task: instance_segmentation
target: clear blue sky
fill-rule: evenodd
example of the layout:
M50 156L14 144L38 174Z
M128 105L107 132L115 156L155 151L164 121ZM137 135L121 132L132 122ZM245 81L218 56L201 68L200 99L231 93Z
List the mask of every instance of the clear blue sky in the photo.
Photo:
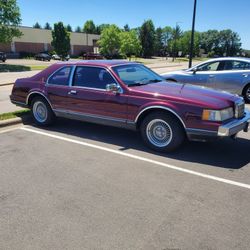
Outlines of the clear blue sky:
M27 26L33 26L34 22L39 22L43 26L47 21L52 25L56 22L61 21L66 24L70 24L74 28L78 25L82 27L86 20L92 19L95 24L109 23L113 23L121 27L127 24L132 28L140 26L145 19L152 19L156 27L175 26L176 22L180 22L179 24L183 30L191 29L192 14L193 8L193 0L125 0L123 1L115 0L34 0L17 0L19 6L21 11L22 25ZM240 35L243 48L250 49L250 0L197 0L196 30L201 31L205 31L209 29L231 29Z

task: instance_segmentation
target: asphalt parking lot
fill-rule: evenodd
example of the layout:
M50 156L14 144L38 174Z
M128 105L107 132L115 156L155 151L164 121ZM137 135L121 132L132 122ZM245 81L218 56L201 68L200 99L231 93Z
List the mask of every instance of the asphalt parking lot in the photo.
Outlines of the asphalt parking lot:
M162 249L249 249L250 241L250 156L249 152L250 134L242 133L236 141L229 139L208 143L188 142L177 152L169 154L158 154L147 149L142 143L138 134L130 131L61 119L53 127L40 129L31 123L24 125L0 129L0 249Z

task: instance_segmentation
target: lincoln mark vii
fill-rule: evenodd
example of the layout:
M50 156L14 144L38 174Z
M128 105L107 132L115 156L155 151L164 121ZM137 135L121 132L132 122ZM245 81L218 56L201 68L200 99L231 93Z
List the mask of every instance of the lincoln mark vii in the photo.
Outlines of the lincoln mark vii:
M239 96L224 92L182 83L167 82L160 76L141 64L124 61L107 60L64 62L55 64L30 78L18 79L15 83L10 98L12 102L17 105L30 108L36 123L42 126L52 124L56 117L61 117L90 122L140 131L143 141L151 148L158 151L172 151L179 147L187 137L190 140L207 140L226 137L235 137L238 132L243 131L247 132L250 119L250 113L245 107L244 100Z

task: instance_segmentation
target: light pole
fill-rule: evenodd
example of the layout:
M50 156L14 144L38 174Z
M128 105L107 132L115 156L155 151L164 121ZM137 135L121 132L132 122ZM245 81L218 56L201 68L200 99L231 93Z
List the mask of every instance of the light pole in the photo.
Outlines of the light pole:
M193 18L192 22L192 26L191 41L190 46L189 61L189 69L192 65L193 52L194 42L194 37L195 25L196 9L196 4L197 0L194 0Z

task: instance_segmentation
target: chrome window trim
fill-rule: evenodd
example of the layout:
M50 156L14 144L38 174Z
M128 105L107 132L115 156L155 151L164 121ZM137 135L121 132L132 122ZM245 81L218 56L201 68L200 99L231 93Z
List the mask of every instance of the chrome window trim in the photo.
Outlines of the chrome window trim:
M32 94L38 94L44 97L49 104L52 110L53 110L52 106L49 100L43 93L37 91L33 91L31 92L30 92L26 98L26 105L28 105L28 103L29 99Z
M74 72L74 73L71 80L72 80L70 87L79 88L87 89L92 90L96 90L103 91L107 92L107 90L103 88L99 89L101 88L93 88L81 86L74 86L73 83L74 75L77 68L78 67L83 67L100 68L106 70L111 76L113 78L114 82L115 83L119 86L121 90L120 94L123 94L123 89L119 83L115 78L113 75L112 71L108 68L102 66L88 65L75 65Z
M176 112L171 109L164 106L149 106L151 107L147 107L140 111L138 115L136 117L134 121L136 124L138 120L142 113L143 114L146 110L153 109L161 109L166 110L170 112L176 116L180 121L185 129L186 129L186 126L182 119Z
M73 65L65 65L59 68L54 72L50 75L49 76L47 79L46 83L44 84L47 86L70 86L70 83L72 72L73 71L75 66ZM70 67L71 69L70 75L69 78L68 84L64 85L56 84L49 83L50 78L54 76L56 73L64 68L67 68L65 67Z

